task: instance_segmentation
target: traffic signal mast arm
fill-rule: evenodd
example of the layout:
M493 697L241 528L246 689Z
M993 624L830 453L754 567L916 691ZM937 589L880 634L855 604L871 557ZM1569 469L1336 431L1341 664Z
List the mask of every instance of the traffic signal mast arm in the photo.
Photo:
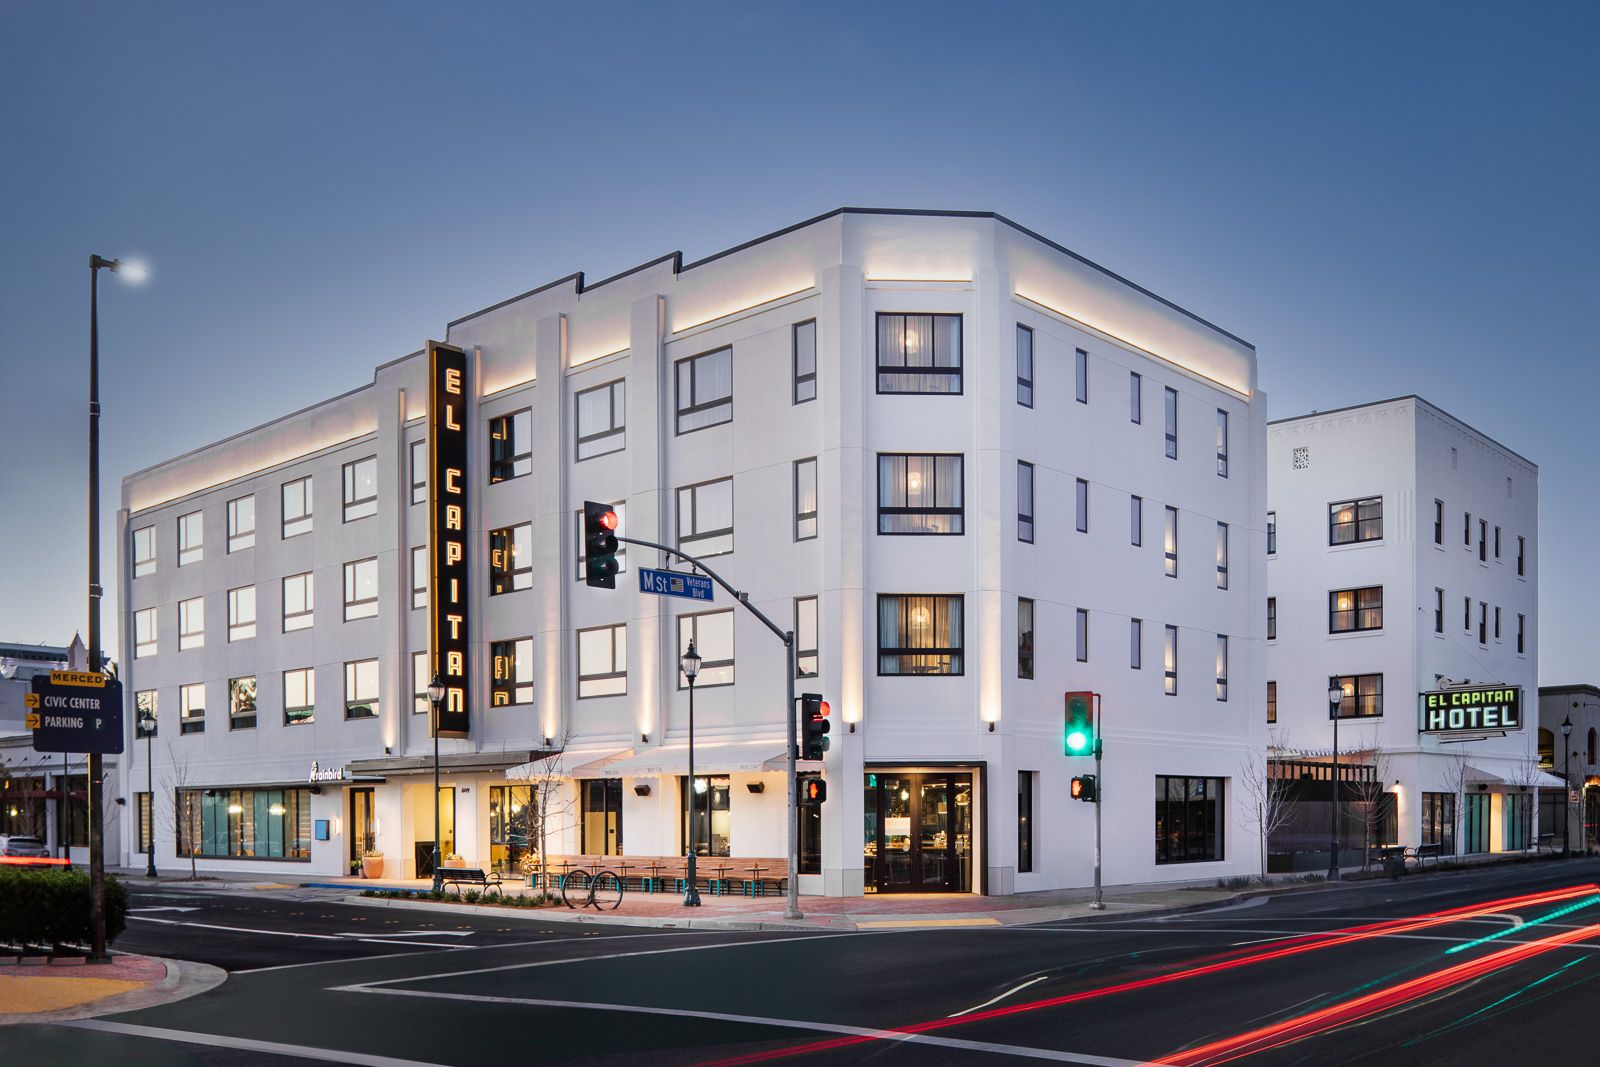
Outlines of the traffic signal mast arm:
M760 610L750 603L749 594L735 588L700 559L665 545L618 535L615 540L622 543L651 548L687 562L706 575L728 592L734 599L747 609L788 646L792 641L792 634L782 629Z

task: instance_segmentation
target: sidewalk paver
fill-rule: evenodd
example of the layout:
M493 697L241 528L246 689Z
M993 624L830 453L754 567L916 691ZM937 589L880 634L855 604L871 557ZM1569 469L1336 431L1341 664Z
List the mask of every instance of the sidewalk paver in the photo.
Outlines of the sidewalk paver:
M214 987L225 979L225 972L207 965L133 954L115 954L109 962L92 964L81 958L0 963L0 1025L68 1020L139 1009L185 998Z

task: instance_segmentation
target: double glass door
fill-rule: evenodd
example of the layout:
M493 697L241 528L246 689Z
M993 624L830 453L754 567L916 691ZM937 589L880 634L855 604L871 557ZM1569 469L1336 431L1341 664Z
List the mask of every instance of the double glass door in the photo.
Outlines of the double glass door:
M864 887L867 892L965 892L971 889L973 794L971 773L905 773L887 772L866 774L864 813Z

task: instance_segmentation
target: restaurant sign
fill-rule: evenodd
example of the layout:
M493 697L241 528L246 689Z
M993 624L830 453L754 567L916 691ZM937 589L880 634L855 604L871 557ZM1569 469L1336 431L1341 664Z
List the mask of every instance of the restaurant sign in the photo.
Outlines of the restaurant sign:
M336 782L346 780L348 776L346 767L342 765L322 767L319 762L314 760L311 765L308 781L313 784L325 782Z
M1461 731L1508 731L1522 729L1521 687L1477 687L1423 692L1419 694L1420 716L1419 730L1423 733L1437 733Z
M467 357L463 349L430 340L427 346L429 374L428 416L430 572L429 612L431 669L445 687L435 726L439 737L466 738L469 731L469 694L468 665L470 661L468 609L468 518Z

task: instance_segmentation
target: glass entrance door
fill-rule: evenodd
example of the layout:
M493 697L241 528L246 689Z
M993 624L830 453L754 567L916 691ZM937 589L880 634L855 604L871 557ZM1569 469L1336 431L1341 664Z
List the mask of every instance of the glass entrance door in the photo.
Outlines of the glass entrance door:
M865 778L864 888L868 892L965 892L971 889L972 774L971 773L868 773Z
M351 861L358 862L362 859L364 852L376 848L376 824L374 790L370 788L353 788L349 790L351 807L349 840Z

